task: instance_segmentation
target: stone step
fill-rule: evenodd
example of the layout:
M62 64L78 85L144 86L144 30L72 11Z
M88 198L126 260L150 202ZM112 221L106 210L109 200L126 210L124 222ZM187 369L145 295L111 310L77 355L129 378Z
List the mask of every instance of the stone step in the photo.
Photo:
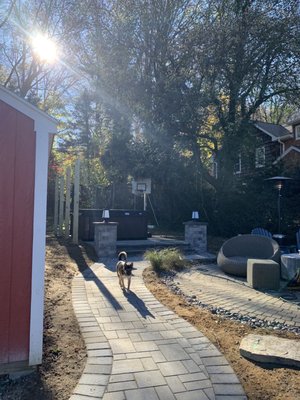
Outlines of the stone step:
M277 364L281 366L300 367L300 344L299 340L285 339L273 336L274 335L255 335L251 334L242 339L240 346L240 352L242 356L251 360L263 363Z
M117 251L126 251L128 255L129 254L141 254L147 251L148 250L154 249L159 250L166 248L177 248L183 252L184 253L188 253L192 251L189 245L187 244L177 244L167 243L163 244L155 243L150 243L146 245L144 244L138 245L118 244L118 241L117 243Z
M214 255L208 252L202 252L198 254L193 251L194 252L189 253L185 253L185 259L189 261L198 261L202 263L212 263L216 262L217 257Z

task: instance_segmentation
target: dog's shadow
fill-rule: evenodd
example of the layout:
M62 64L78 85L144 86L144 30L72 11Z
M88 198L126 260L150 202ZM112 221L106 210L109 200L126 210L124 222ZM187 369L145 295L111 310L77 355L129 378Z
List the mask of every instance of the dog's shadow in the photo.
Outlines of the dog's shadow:
M137 296L134 292L124 290L123 292L128 301L140 314L143 318L151 317L151 318L155 319L155 317L149 310L142 299Z
M99 263L103 264L104 268L105 268L111 271L112 272L116 272L116 263L115 259L113 259L109 257L105 258L101 258L103 259L99 260Z

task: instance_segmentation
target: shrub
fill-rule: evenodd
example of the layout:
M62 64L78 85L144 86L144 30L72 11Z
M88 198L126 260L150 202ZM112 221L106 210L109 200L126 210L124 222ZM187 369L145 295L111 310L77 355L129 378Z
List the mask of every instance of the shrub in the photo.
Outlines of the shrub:
M145 253L144 258L150 262L153 269L157 271L162 270L178 270L184 267L184 263L182 254L179 249L174 248L169 248L161 250L149 250Z

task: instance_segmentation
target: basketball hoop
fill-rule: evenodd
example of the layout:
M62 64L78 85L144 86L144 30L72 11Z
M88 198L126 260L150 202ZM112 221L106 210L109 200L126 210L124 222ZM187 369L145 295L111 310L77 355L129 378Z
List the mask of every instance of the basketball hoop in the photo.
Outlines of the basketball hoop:
M151 192L151 179L149 178L140 178L142 179L132 180L132 192L134 195L138 195L140 196L146 194L150 194Z
M145 193L147 188L147 187L146 183L141 183L137 182L137 186L136 190L141 193Z
M147 207L147 194L148 196L151 192L151 179L149 178L139 178L141 179L133 180L132 181L132 193L137 196L140 196L144 198L144 211L146 211Z

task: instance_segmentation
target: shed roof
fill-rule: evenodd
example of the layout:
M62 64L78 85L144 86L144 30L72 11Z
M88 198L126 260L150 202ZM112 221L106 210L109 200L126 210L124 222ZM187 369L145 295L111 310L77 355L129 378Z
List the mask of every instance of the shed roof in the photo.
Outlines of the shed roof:
M35 121L35 128L38 133L46 133L55 134L57 131L57 126L58 122L57 120L38 108L3 86L0 85L0 100L1 100L20 112L26 115Z

